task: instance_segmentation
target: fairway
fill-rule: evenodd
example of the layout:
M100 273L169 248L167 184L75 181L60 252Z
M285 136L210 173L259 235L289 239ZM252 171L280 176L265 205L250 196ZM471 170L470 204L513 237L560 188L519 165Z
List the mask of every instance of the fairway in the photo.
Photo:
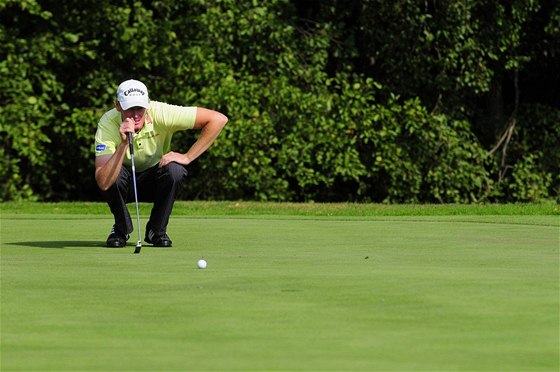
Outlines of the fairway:
M297 215L172 216L168 231L173 243L172 249L153 248L145 243L140 255L134 255L135 231L124 250L102 247L113 222L108 214L66 214L2 213L1 226L1 371L58 370L396 370L444 370L557 371L559 367L559 216L331 216L317 217ZM195 265L203 257L209 264L203 271ZM148 216L144 208L142 224Z

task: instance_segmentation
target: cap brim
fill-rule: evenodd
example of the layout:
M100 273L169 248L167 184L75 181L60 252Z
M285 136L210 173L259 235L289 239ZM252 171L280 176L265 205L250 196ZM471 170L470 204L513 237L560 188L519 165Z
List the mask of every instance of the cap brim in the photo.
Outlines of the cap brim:
M127 110L130 108L134 107L138 107L149 108L149 101L145 100L146 99L143 99L139 100L126 100L125 102L119 101L120 105L123 110Z

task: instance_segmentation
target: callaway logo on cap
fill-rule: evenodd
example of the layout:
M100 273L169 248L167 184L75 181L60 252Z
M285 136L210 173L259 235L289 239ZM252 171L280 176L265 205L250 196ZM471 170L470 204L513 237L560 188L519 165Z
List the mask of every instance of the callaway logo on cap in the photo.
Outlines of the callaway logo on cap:
M138 106L145 108L149 108L149 104L148 91L145 85L141 81L131 79L123 82L120 84L117 90L117 98L123 110L126 110L132 107Z

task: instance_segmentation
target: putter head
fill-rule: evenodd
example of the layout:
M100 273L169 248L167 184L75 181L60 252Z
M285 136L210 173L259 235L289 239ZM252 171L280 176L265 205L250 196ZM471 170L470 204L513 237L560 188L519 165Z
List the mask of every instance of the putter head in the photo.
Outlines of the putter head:
M134 253L135 254L139 254L141 250L142 246L141 241L138 241L136 245L136 247Z

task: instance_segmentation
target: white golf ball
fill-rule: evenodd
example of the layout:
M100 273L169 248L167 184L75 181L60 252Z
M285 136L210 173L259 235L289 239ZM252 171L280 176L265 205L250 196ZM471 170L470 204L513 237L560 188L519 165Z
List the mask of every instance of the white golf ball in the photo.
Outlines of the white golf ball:
M207 262L203 259L199 259L197 263L197 267L200 269L205 269L207 266Z

